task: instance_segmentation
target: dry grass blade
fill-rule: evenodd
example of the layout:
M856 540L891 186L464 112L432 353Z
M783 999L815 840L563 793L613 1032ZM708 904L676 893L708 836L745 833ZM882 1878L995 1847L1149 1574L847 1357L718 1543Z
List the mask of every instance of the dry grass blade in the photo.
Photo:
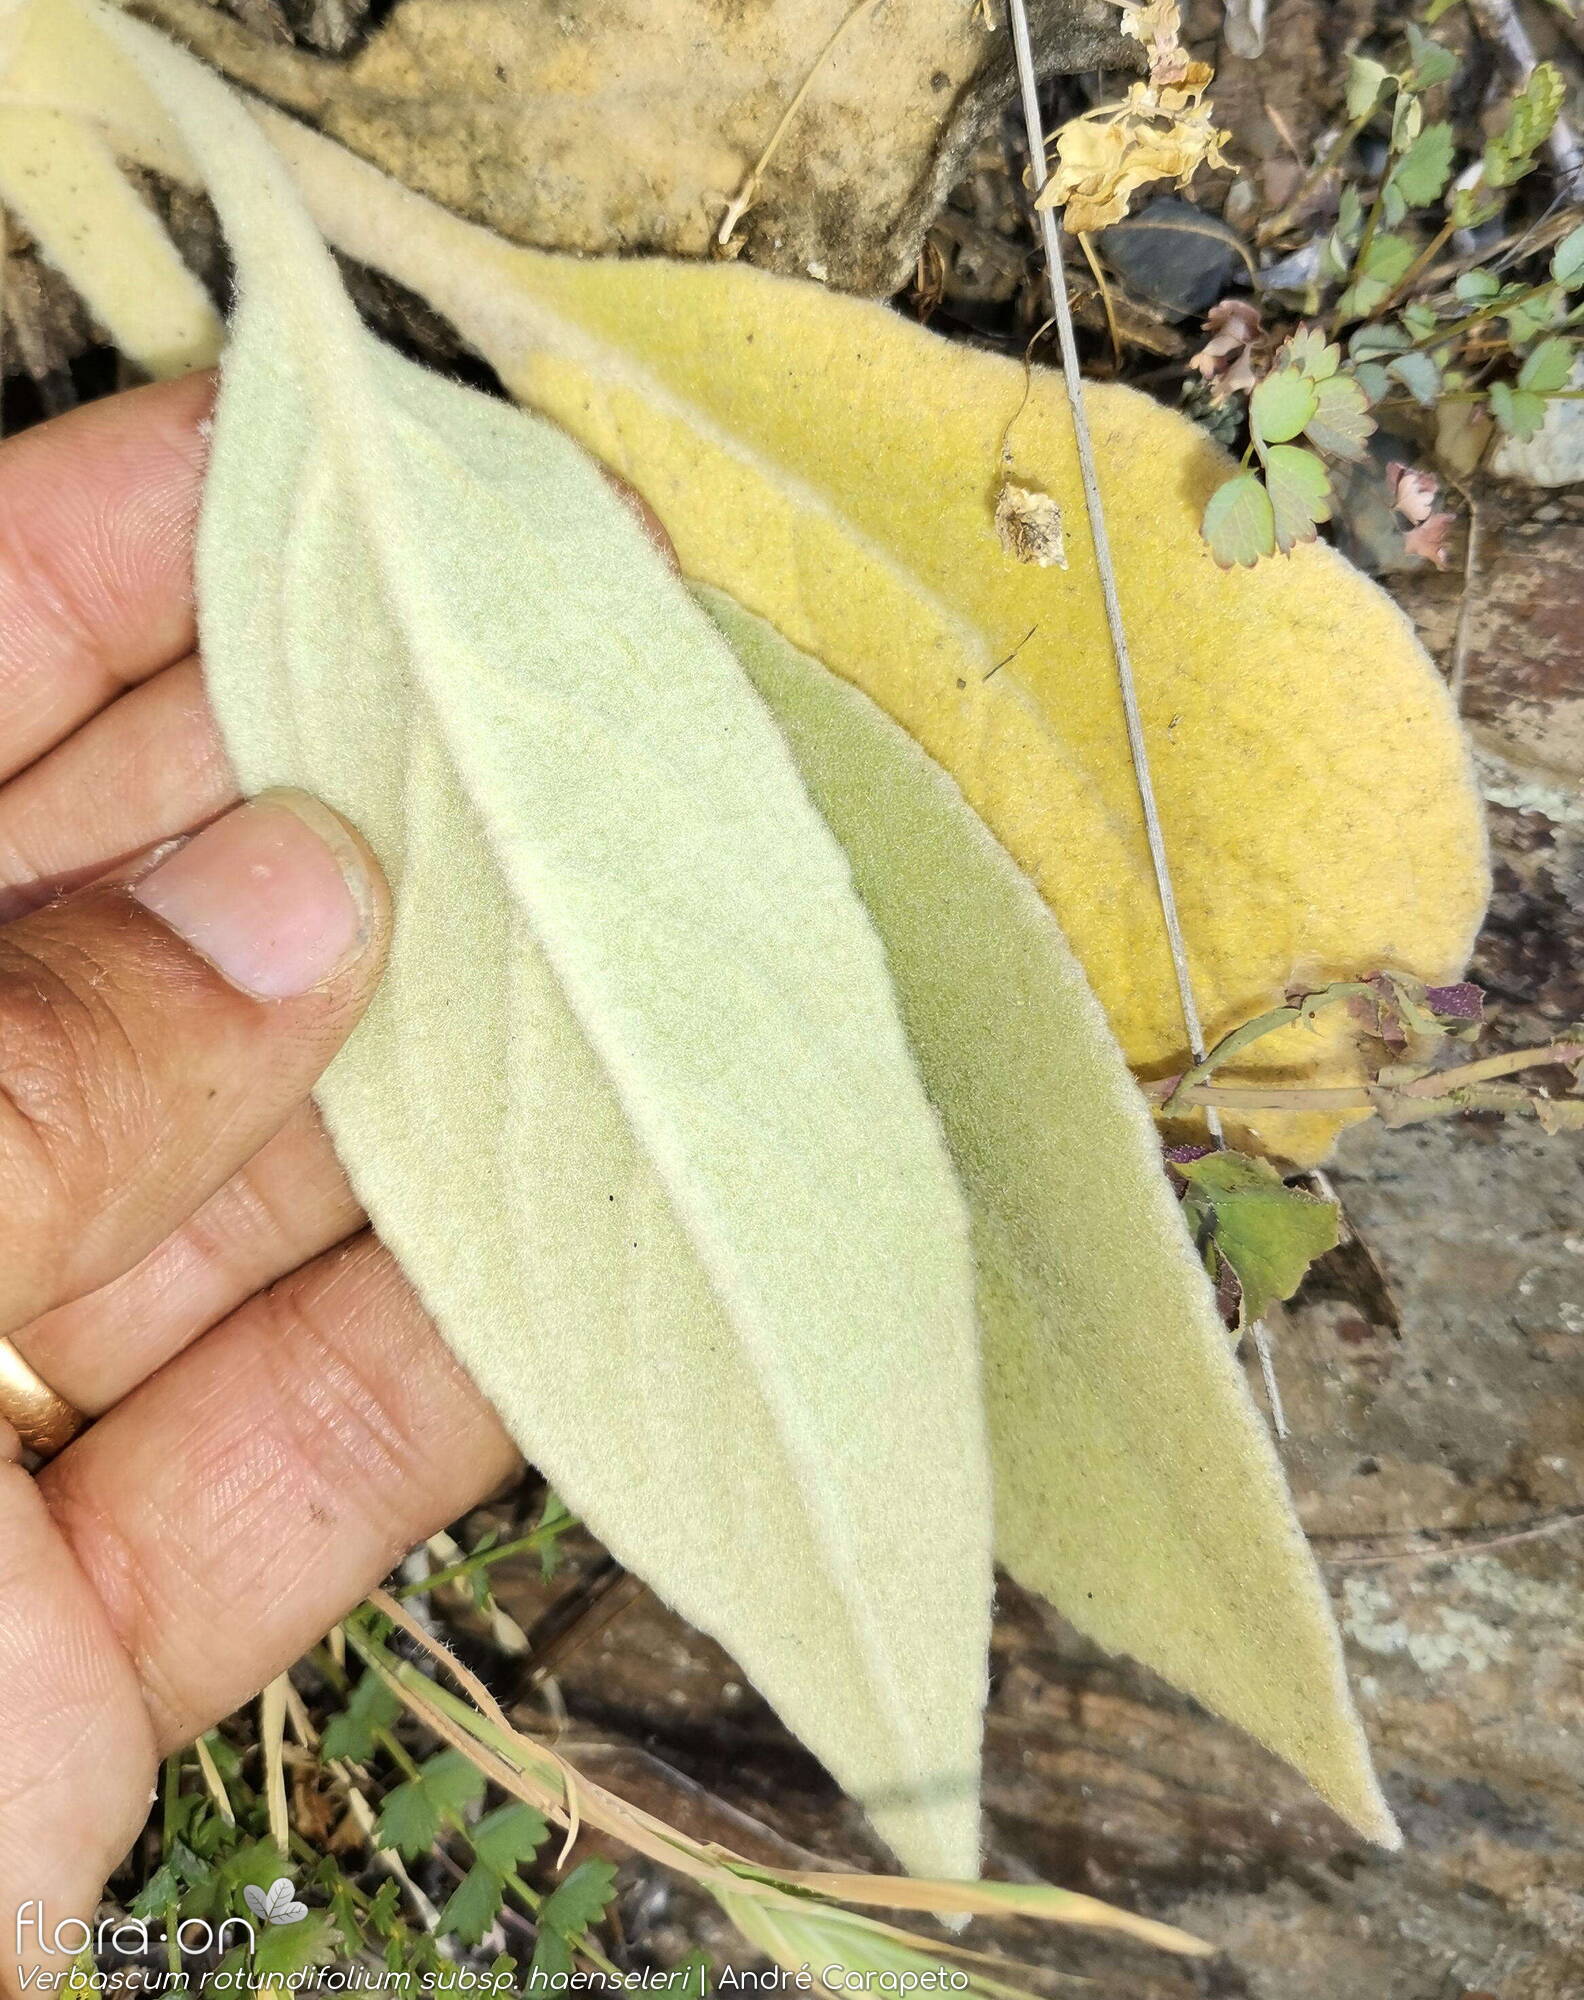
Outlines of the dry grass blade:
M203 1782L217 1813L225 1824L234 1826L236 1822L235 1813L228 1793L206 1737L199 1737L193 1745L195 1757Z
M484 1684L453 1654L437 1640L400 1604L381 1588L371 1593L370 1601L382 1614L435 1657L474 1701L485 1715L502 1727L510 1727L509 1719Z
M777 1873L774 1882L806 1889L837 1902L900 1909L936 1910L947 1907L961 1914L1026 1917L1101 1929L1121 1929L1132 1937L1184 1955L1206 1955L1214 1948L1174 1926L1134 1916L1100 1900L1046 1884L987 1882L945 1884L898 1877L802 1871ZM949 1904L942 1899L944 1890L949 1892Z
M288 1680L283 1674L267 1686L261 1695L259 1731L265 1770L269 1828L271 1837L283 1855L290 1853L290 1825L284 1757Z
M756 1945L786 1919L834 1921L910 1953L959 1956L957 1948L891 1929L840 1905L848 1904L953 1914L1014 1916L1115 1931L1166 1951L1203 1956L1214 1948L1176 1927L1131 1914L1093 1898L1044 1884L966 1882L818 1871L771 1872L718 1844L698 1842L584 1777L554 1751L512 1727L485 1690L486 1714L392 1655L363 1621L354 1619L345 1627L350 1645L411 1713L447 1745L467 1756L487 1779L569 1831L585 1823L708 1890ZM402 1614L395 1622L446 1673L477 1688L474 1677L414 1621ZM381 1591L372 1606L387 1618L401 1609ZM745 1928L737 1913L749 1908L758 1913ZM1010 1991L981 1980L986 1991Z

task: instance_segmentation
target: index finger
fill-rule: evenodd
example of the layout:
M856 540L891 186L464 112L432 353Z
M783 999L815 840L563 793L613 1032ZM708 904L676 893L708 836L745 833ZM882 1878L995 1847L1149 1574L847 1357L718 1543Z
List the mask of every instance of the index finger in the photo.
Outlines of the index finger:
M28 765L131 685L186 655L195 644L191 554L207 447L204 431L214 394L213 376L204 374L142 388L82 408L0 444L0 781Z

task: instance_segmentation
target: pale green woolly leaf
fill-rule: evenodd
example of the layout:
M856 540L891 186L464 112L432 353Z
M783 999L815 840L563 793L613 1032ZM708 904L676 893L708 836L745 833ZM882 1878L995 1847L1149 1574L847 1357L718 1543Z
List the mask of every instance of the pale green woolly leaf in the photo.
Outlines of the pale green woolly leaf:
M371 833L398 883L399 927L390 982L332 1077L326 1103L337 1130L368 1122L364 1183L376 1215L400 1201L403 1175L435 1184L421 1246L469 1338L469 1363L567 1493L614 1546L664 1547L672 1599L710 1630L765 1602L768 1546L782 1637L815 1634L796 1660L730 1635L751 1674L843 1777L885 1807L875 1743L904 1764L869 1676L872 1636L828 1585L817 1509L672 1201L530 924L525 924L437 730L409 742L411 665L399 646L372 645L358 659L358 756L347 757L344 704L321 670L342 622L366 633L381 618L381 582L356 543L303 535L283 550L279 523L305 483L301 437L271 434L228 456L224 407L218 448L248 556L228 550L236 620L276 657L285 694L234 674L223 699L292 777L323 791ZM1160 1171L1145 1111L1043 904L935 767L845 683L780 647L780 671L744 635L743 647L853 865L887 943L911 1032L970 1196L983 1311L993 1327L1002 1553L1022 1579L1064 1603L1103 1644L1133 1650L1286 1753L1373 1838L1393 1838L1341 1682L1335 1635L1264 1437L1209 1313L1205 1284ZM378 385L517 517L571 536L539 457L510 413L384 359ZM954 1587L964 1524L928 1515L941 1570L877 1579L902 1652L925 1626L924 1657L901 1660L903 1689L925 1713L927 1682L957 1692L931 1652L955 1643L954 1620L983 1635L982 1603ZM882 1824L912 1859L947 1871L940 1821L959 1828L972 1746L921 1771L913 1795L935 1774L943 1807L883 1810ZM881 1366L938 1465L972 1460L932 1394L916 1398L917 1323ZM872 1358L833 1348L824 1359L854 1429L874 1423ZM303 302L307 331L240 349L263 393L276 360L316 338L326 299ZM532 1256L478 1263L477 1248L514 1208ZM1140 1518L1167 1524L1157 1545L1129 1552L1126 1593L1116 1588L1118 1550ZM929 1388L964 1381L953 1345L923 1355ZM1107 1463L1051 1452L1052 1438L1111 1437ZM1137 1434L1161 1381L1183 1385L1155 1434ZM345 373L324 384L324 422L344 421ZM871 1551L891 1533L911 1560L914 1543L902 1528L865 1519ZM513 1056L505 1077L472 1055L509 1037ZM557 1173L529 1173L548 1129L558 1137ZM731 1514L692 1505L701 1490L731 1492ZM928 1712L942 1746L962 1709ZM698 1468L701 1412L718 1462ZM390 1204L367 1180L380 1163L393 1178ZM918 1489L905 1476L891 1502L905 1516ZM556 1309L577 1286L583 1309L575 1325ZM1185 1493L1181 1460L1211 1458ZM578 492L597 524L604 491ZM608 1483L597 1506L585 1496L595 1471Z
M620 1558L726 1646L915 1869L951 1875L977 1869L978 1757L990 1600L990 1517L968 1215L905 1038L881 946L779 733L718 633L581 450L553 429L399 361L365 335L276 158L222 86L145 30L100 11L176 120L227 225L242 287L220 394L199 555L200 616L211 695L245 786L304 785L350 816L381 856L396 895L391 967L370 1011L322 1085L324 1114L362 1199L451 1342L527 1451Z
M816 803L847 851L855 880L886 945L907 1028L972 1209L996 1494L997 1556L1009 1571L1105 1647L1130 1653L1285 1756L1336 1808L1375 1840L1396 1844L1348 1691L1330 1610L1263 1425L1232 1356L1209 1282L1162 1168L1158 1137L1105 1018L1046 905L943 772L862 693L790 647L773 629L715 592L705 598L787 735Z

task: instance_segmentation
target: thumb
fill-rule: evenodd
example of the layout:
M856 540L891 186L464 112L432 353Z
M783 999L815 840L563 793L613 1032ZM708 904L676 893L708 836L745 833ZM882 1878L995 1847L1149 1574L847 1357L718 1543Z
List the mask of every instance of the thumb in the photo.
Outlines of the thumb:
M303 794L265 793L174 848L163 848L132 869L0 930L0 1335L102 1284L137 1262L251 1157L306 1095L367 1004L379 977L390 920L383 882L367 850L340 818Z

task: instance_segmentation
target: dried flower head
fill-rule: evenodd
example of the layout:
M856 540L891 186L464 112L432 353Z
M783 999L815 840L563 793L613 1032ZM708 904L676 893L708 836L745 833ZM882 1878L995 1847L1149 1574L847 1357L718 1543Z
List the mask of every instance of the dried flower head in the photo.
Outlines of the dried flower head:
M1436 508L1440 484L1432 472L1394 461L1387 467L1387 488L1393 510L1409 525L1403 544L1408 552L1422 557L1439 569L1445 569L1449 563L1448 537L1455 522L1454 514Z
M1220 406L1236 393L1250 394L1264 369L1257 351L1266 334L1260 309L1249 301L1228 298L1210 309L1206 323L1210 338L1188 363L1210 385L1212 402Z

